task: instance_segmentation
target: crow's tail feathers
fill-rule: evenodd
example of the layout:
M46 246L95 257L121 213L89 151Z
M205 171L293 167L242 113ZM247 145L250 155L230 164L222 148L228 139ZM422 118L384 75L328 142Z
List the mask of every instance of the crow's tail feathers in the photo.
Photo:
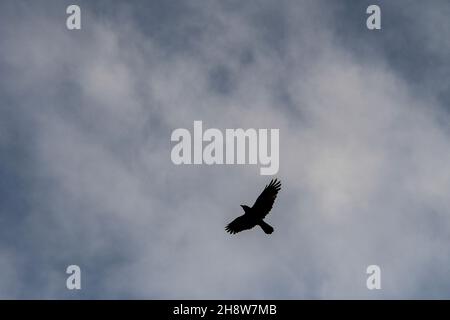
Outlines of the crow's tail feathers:
M274 230L274 228L265 222L263 221L261 221L258 225L261 227L266 234L271 234Z

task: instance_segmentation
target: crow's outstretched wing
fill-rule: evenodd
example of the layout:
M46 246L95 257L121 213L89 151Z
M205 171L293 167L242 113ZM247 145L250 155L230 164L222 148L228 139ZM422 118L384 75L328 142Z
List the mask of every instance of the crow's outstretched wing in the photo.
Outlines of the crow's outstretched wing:
M255 222L253 221L254 219L249 218L248 215L243 215L235 219L225 227L225 230L230 233L233 234L246 230L250 229L255 226Z
M259 218L263 218L269 213L273 206L274 202L281 187L281 182L274 178L265 188L255 202L252 208L253 214Z

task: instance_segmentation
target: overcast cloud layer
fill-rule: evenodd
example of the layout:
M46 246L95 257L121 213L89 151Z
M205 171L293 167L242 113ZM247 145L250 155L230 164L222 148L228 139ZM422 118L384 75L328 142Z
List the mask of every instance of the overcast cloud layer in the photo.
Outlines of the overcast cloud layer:
M449 124L450 98L450 2L444 1L338 1L77 1L82 11L82 31L68 31L65 26L67 1L2 1L0 5L0 241L0 298L446 298L450 298L450 128ZM232 236L224 232L225 224L241 213L240 203L251 205L270 178L259 174L259 166L175 166L170 160L172 130L192 127L194 120L202 120L205 128L280 128L280 195L267 221L276 228L270 237L257 229ZM65 268L72 263L82 267L82 291L67 291ZM382 31L369 31L365 26L367 5L380 4L382 12ZM366 289L366 266L377 263L382 268L382 291Z

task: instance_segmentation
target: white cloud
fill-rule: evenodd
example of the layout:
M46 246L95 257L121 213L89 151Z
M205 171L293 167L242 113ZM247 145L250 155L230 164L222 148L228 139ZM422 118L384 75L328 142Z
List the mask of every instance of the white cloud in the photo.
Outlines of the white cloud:
M40 172L39 195L45 196L28 218L29 245L49 259L50 285L37 293L11 292L11 296L65 296L56 283L60 278L57 271L62 260L87 265L97 285L90 294L99 297L215 298L288 298L407 297L436 294L419 290L435 277L444 277L448 259L441 244L448 241L450 201L445 195L450 186L450 144L447 130L438 121L442 107L432 98L416 93L378 57L356 57L333 40L333 20L325 23L320 5L305 1L306 10L286 2L277 13L286 19L285 52L279 53L263 39L278 36L257 23L271 12L249 6L237 11L217 4L205 8L195 7L199 20L185 23L203 27L185 51L166 53L157 40L143 33L124 16L116 24L91 17L78 38L55 26L58 21L43 15L33 15L46 32L31 35L23 28L7 39L9 55L0 62L18 72L11 74L9 91L21 113L31 113L36 125L33 143L36 171ZM239 203L253 203L267 179L258 175L258 166L174 166L170 159L170 132L175 128L192 126L193 120L203 120L205 126L220 128L247 127L280 128L280 177L284 186L269 218L276 231L269 237L257 230L231 238L223 230L224 224L240 213ZM373 293L365 288L365 269L370 263L382 266L383 291ZM232 85L225 94L210 87L216 68L227 73ZM438 259L440 272L429 262ZM286 94L290 103L279 97ZM444 290L450 285L444 278Z

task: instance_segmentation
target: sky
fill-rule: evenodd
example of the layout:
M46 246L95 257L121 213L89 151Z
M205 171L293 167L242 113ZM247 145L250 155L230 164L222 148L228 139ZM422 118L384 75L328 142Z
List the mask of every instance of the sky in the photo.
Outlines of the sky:
M450 298L450 124L450 1L443 1L317 1L163 1L4 1L0 2L0 236L0 298L23 299L369 299ZM263 176L256 165L174 165L171 160L171 132L178 128L192 129L194 120L202 120L204 128L276 128L280 130L280 170L275 176ZM269 236L256 229L231 236L223 230L226 224L242 213L241 204L251 205L272 177L280 179L283 187L267 220L276 230ZM76 3L81 7L81 30L66 30L66 6ZM81 267L82 290L66 289L66 266L74 264ZM366 29L366 8L373 3L381 7L381 30ZM380 266L382 290L366 289L366 267L373 264Z

